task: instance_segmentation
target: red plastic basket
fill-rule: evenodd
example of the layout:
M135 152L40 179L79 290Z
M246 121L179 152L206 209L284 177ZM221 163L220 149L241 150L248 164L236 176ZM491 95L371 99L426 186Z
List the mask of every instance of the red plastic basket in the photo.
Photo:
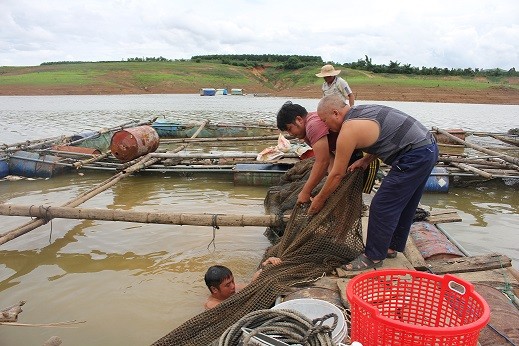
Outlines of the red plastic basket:
M351 307L351 340L361 342L363 346L414 345L454 346L459 345L477 345L479 333L489 321L490 311L488 304L474 289L472 284L452 275L440 276L422 272L396 269L397 270L377 270L358 275L348 282L346 293Z

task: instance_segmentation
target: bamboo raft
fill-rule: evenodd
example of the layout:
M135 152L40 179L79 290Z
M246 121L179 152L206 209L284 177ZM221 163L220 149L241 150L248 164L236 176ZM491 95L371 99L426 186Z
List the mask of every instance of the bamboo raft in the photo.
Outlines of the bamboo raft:
M116 172L113 176L74 199L60 206L41 206L48 211L44 214L33 214L37 211L25 208L24 214L17 209L18 215L34 216L37 218L22 226L0 235L0 245L46 223L62 208L61 218L70 215L77 218L84 216L80 211L75 213L65 208L74 208L103 191L109 188L125 177L139 172L202 173L242 174L246 178L240 182L273 185L299 158L294 154L285 154L280 158L270 163L260 163L256 161L257 152L228 152L222 151L202 154L199 150L191 152L187 150L188 146L210 143L212 145L233 142L253 142L256 146L259 141L267 145L279 136L272 136L197 138L210 121L203 121L190 138L170 139L161 139L163 145L180 144L172 150L168 147L160 147L154 152L150 152L128 162L118 162L109 151L96 154L88 154L73 152L63 152L52 149L52 145L63 144L63 136L9 145L4 145L1 149L5 155L15 157L19 150L36 150L41 154L54 154L59 160L46 163L54 168L59 167L61 172L67 170L100 170ZM478 181L486 181L500 178L505 179L519 179L519 157L511 155L470 143L442 129L432 128L436 136L441 135L464 146L485 154L484 156L441 154L437 167L446 168L446 173L437 173L441 178L460 177L478 178ZM153 123L154 119L149 121L125 124L103 131L99 131L88 137L73 141L68 140L68 144L77 145L102 133L110 133L130 127ZM170 215L163 219L156 215L152 217L148 215L144 222L165 222L181 224L187 224L186 218ZM229 219L240 219L242 225L265 225L265 222L278 222L271 218L267 221L261 221L257 218L252 221L244 221L242 216L232 215ZM112 215L112 219L133 221L137 220L135 215L120 215L116 218ZM11 207L3 204L1 212L5 215L17 215ZM201 224L209 225L214 224L215 220L199 216ZM254 177L255 174L264 177L268 175L269 179L259 179ZM239 170L240 165L246 166L243 173ZM235 182L240 183L239 179L235 177ZM101 211L95 211L99 216Z
M478 345L484 346L503 345L507 344L516 345L519 341L519 272L512 267L510 258L501 254L493 253L482 255L472 256L443 229L439 224L462 221L455 210L433 209L425 220L414 223L404 251L395 258L386 258L382 266L376 270L401 269L409 271L422 271L438 275L452 274L472 284L477 292L486 300L490 307L491 319L487 326L480 332ZM296 287L284 296L279 297L276 303L294 299L309 298L324 300L343 309L349 309L350 305L346 293L346 288L350 280L357 275L370 272L374 269L349 273L338 267L333 275L324 277L314 282ZM362 218L364 240L367 235L367 212ZM419 232L422 227L427 227L426 233L429 237L428 242L424 242ZM348 338L345 343L352 342ZM345 319L349 320L347 312ZM364 202L369 204L368 200Z
M192 138L160 138L160 146L155 152L148 155L157 159L154 163L140 169L139 171L171 173L209 173L236 174L236 164L257 164L257 169L249 168L259 174L267 169L256 161L257 152L243 152L221 150L204 153L208 146L221 148L227 144L252 143L274 144L279 135L269 135L273 128L266 126L254 127L254 131L266 129L266 135L258 136L199 138L198 135ZM437 138L441 151L437 166L445 177L464 181L479 182L497 179L519 179L519 148L502 141L501 146L485 147L469 142L465 138L466 134L472 137L487 137L499 142L505 134L488 133L466 133L460 130L448 131L434 127L431 131ZM93 170L118 172L123 171L134 162L124 163L115 158L110 151L105 149L95 153L68 152L55 149L57 143L80 147L94 137L104 134L113 134L116 130L152 123L155 119L146 122L124 124L110 129L96 132L89 137L71 141L71 137L61 136L0 146L0 155L7 161L11 156L15 159L31 160L45 168L43 172L49 176L72 170ZM277 177L289 168L298 160L297 154L289 153L269 164L283 164L283 167L270 167L268 173ZM40 153L39 158L18 157L20 150ZM168 152L168 147L175 144L185 144L186 147L176 152ZM264 183L270 185L273 180L267 179ZM191 150L187 150L187 143L190 147L197 146ZM518 137L514 135L507 135L506 138ZM459 150L455 154L450 149ZM231 134L238 133L234 129ZM224 125L224 130L230 126ZM194 132L190 128L189 133ZM467 153L465 148L471 151Z
M121 221L186 225L203 225L215 227L226 226L271 226L287 220L288 214L281 220L279 216L271 215L222 215L157 212L142 212L78 208L81 204L113 186L122 179L132 174L149 171L174 172L185 172L197 169L204 173L212 170L234 169L237 162L253 163L257 153L211 153L187 152L187 147L194 144L250 141L252 137L232 138L196 138L208 122L204 121L189 139L165 140L163 144L180 144L172 149L161 148L156 152L147 154L125 163L118 162L106 151L100 154L63 153L50 149L50 145L63 140L63 136L2 147L2 153L8 156L20 149L29 149L56 155L63 159L55 164L79 170L90 169L110 170L116 172L113 176L87 191L60 206L37 206L0 204L0 215L25 216L34 218L25 224L0 235L0 245L29 232L45 224L54 218L64 218ZM519 291L519 274L511 268L511 260L505 256L497 254L479 256L471 256L456 244L452 237L444 236L457 247L462 255L453 257L447 256L425 259L414 239L410 238L404 254L385 261L384 268L405 268L413 270L426 270L437 274L454 273L472 282L488 284L501 289L507 284L512 301L516 304ZM433 128L433 132L444 135L453 141L484 155L452 154L441 154L438 166L447 168L449 176L466 177L475 177L485 181L500 178L519 179L519 158L510 154L476 145L459 138L444 130ZM324 278L309 286L303 295L315 296L311 289L318 287L326 287L339 296L339 300L344 301L343 292L349 278L339 272L337 277ZM459 218L454 211L441 211L433 213L427 221L435 225L446 222L457 222ZM254 140L273 141L276 137L260 137ZM288 159L297 160L294 156L287 155L280 160Z

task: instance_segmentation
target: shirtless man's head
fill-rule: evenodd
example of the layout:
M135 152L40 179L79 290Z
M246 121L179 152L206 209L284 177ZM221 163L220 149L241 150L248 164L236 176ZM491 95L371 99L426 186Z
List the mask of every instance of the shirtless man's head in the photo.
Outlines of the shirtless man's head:
M210 267L207 271L204 277L205 282L211 294L205 305L206 309L209 309L215 306L232 295L236 292L236 287L233 275L230 269L224 266L219 265L215 265Z

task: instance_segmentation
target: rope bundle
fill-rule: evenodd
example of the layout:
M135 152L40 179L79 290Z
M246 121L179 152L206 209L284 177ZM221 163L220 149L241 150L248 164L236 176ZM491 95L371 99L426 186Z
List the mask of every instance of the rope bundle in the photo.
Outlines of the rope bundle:
M333 313L328 314L312 321L302 314L293 310L286 310L282 309L278 310L265 309L255 311L246 315L237 322L228 328L220 337L218 346L230 346L239 344L241 338L243 345L250 345L251 338L260 333L275 335L279 336L278 340L291 344L301 344L307 346L330 346L337 345L333 341L331 335L332 330L336 327L338 319L337 315ZM323 324L328 318L335 318L332 327ZM252 330L250 334L244 336L241 328L248 328Z

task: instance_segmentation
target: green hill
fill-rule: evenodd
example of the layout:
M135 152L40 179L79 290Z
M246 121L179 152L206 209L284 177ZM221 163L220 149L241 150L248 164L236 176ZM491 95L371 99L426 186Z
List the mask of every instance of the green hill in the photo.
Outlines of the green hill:
M184 61L147 62L115 62L63 63L24 67L0 67L0 95L88 94L163 93L198 93L199 89L204 87L221 88L243 88L246 93L269 93L275 95L284 95L320 97L320 87L323 79L315 77L321 66L309 66L292 70L285 69L282 64L269 64L253 67L236 66L213 62ZM496 77L428 76L394 74L378 74L366 71L347 68L342 68L341 76L346 79L354 91L387 88L397 90L424 88L472 92L477 91L499 90L514 94L519 94L519 85L517 77L500 76Z

